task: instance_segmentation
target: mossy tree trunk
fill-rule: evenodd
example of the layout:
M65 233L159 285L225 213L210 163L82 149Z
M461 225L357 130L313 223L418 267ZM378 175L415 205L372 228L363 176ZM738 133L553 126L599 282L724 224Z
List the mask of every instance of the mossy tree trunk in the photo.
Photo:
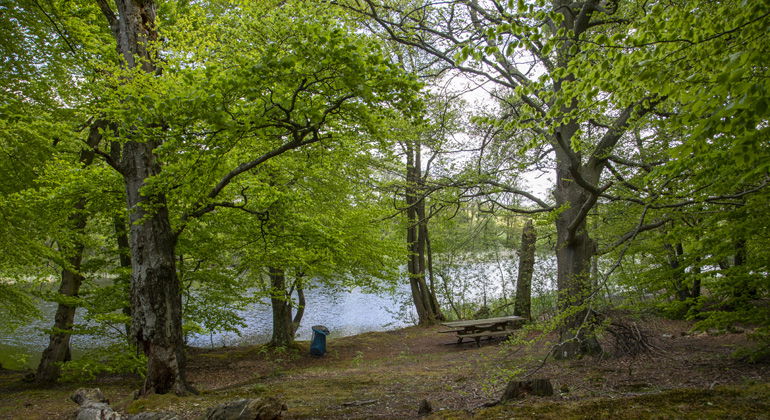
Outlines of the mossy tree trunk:
M424 182L421 172L421 148L419 142L406 141L406 148L407 161L405 190L407 223L407 237L408 261L407 268L413 300L417 313L419 325L429 326L444 318L441 312L435 295L426 282L426 246L428 233L428 222L425 209L425 193Z
M149 180L161 173L161 165L154 152L162 143L161 139L133 138L129 132L121 145L115 142L115 155L112 164L123 175L130 224L129 239L132 269L131 294L132 336L149 360L142 394L174 392L178 395L184 395L193 390L187 382L185 374L186 361L183 346L181 293L175 262L176 235L170 224L165 192L146 188ZM146 74L159 75L155 46L159 36L156 25L156 3L152 0L116 0L117 12L113 11L107 0L96 0L115 37L117 50L127 68L139 70Z
M537 238L533 223L531 219L528 218L522 231L521 246L518 252L519 260L518 274L516 288L516 296L514 308L514 315L526 318L531 320L531 286L534 269L535 257L535 247Z
M286 279L286 272L283 268L271 267L268 269L270 281L273 332L270 345L278 347L287 347L293 344L295 335L303 317L305 305L306 304L304 290L302 283L302 277L298 276L291 287L287 290L289 286ZM297 292L297 304L294 316L292 316L292 308L295 308L290 297L295 289Z

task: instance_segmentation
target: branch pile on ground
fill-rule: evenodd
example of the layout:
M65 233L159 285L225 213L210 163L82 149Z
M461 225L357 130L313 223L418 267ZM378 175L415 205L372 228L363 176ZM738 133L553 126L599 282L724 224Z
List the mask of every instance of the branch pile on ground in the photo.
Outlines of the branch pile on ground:
M650 332L640 328L636 322L627 320L622 318L616 318L606 327L606 331L611 335L612 339L613 354L617 357L628 356L635 356L652 353L659 353L663 351L653 343L652 336Z

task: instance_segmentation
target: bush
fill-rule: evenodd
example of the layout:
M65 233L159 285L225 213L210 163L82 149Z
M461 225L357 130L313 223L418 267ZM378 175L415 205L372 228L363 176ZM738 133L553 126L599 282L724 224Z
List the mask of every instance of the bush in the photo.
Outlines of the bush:
M110 345L112 346L92 350L83 355L81 358L67 362L62 365L61 377L61 381L68 382L79 382L93 380L99 375L108 374L133 374L144 378L146 371L147 360L145 356L134 349L124 344Z

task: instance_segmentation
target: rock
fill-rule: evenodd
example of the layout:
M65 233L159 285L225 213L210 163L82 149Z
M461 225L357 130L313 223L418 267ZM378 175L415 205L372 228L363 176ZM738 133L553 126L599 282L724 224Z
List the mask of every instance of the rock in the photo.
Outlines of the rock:
M90 389L82 388L75 391L69 398L80 406L75 416L76 420L179 420L179 418L175 413L155 412L146 412L131 416L125 417L112 410L107 400L99 388Z
M534 380L522 381L511 381L507 386L499 402L522 398L526 395L547 396L552 396L554 393L552 383L547 379L532 379Z
M146 413L141 413L129 417L128 420L181 420L175 413L153 412L144 412Z
M671 334L665 333L661 335L662 338L666 338L668 339L673 338L673 335Z
M122 420L123 418L120 414L112 410L100 389L97 388L89 389L82 388L75 391L70 397L73 402L77 403L80 407L76 415L76 420Z
M80 388L75 391L69 398L78 405L82 405L89 400L95 402L105 403L109 403L108 398L107 400L99 388L86 389L88 388Z
M420 402L418 410L418 416L425 416L431 414L433 410L431 404L428 400L424 399Z
M266 397L268 398L249 399L237 400L211 408L201 420L268 420L281 419L284 411L287 409L286 405L274 398Z
M78 410L76 420L123 420L124 418L118 413L112 410L109 404L97 402L89 402L85 405L84 405Z

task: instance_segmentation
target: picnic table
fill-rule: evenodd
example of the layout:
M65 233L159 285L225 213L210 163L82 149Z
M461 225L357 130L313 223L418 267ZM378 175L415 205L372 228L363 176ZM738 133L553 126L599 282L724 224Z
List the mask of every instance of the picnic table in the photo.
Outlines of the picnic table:
M505 336L512 334L517 329L519 329L525 318L518 316L505 316L500 317L481 319L446 322L440 324L450 329L438 331L441 333L455 333L458 339L457 344L461 344L465 338L471 338L475 340L476 344L480 347L480 342L481 338L486 337L490 339L494 337Z

